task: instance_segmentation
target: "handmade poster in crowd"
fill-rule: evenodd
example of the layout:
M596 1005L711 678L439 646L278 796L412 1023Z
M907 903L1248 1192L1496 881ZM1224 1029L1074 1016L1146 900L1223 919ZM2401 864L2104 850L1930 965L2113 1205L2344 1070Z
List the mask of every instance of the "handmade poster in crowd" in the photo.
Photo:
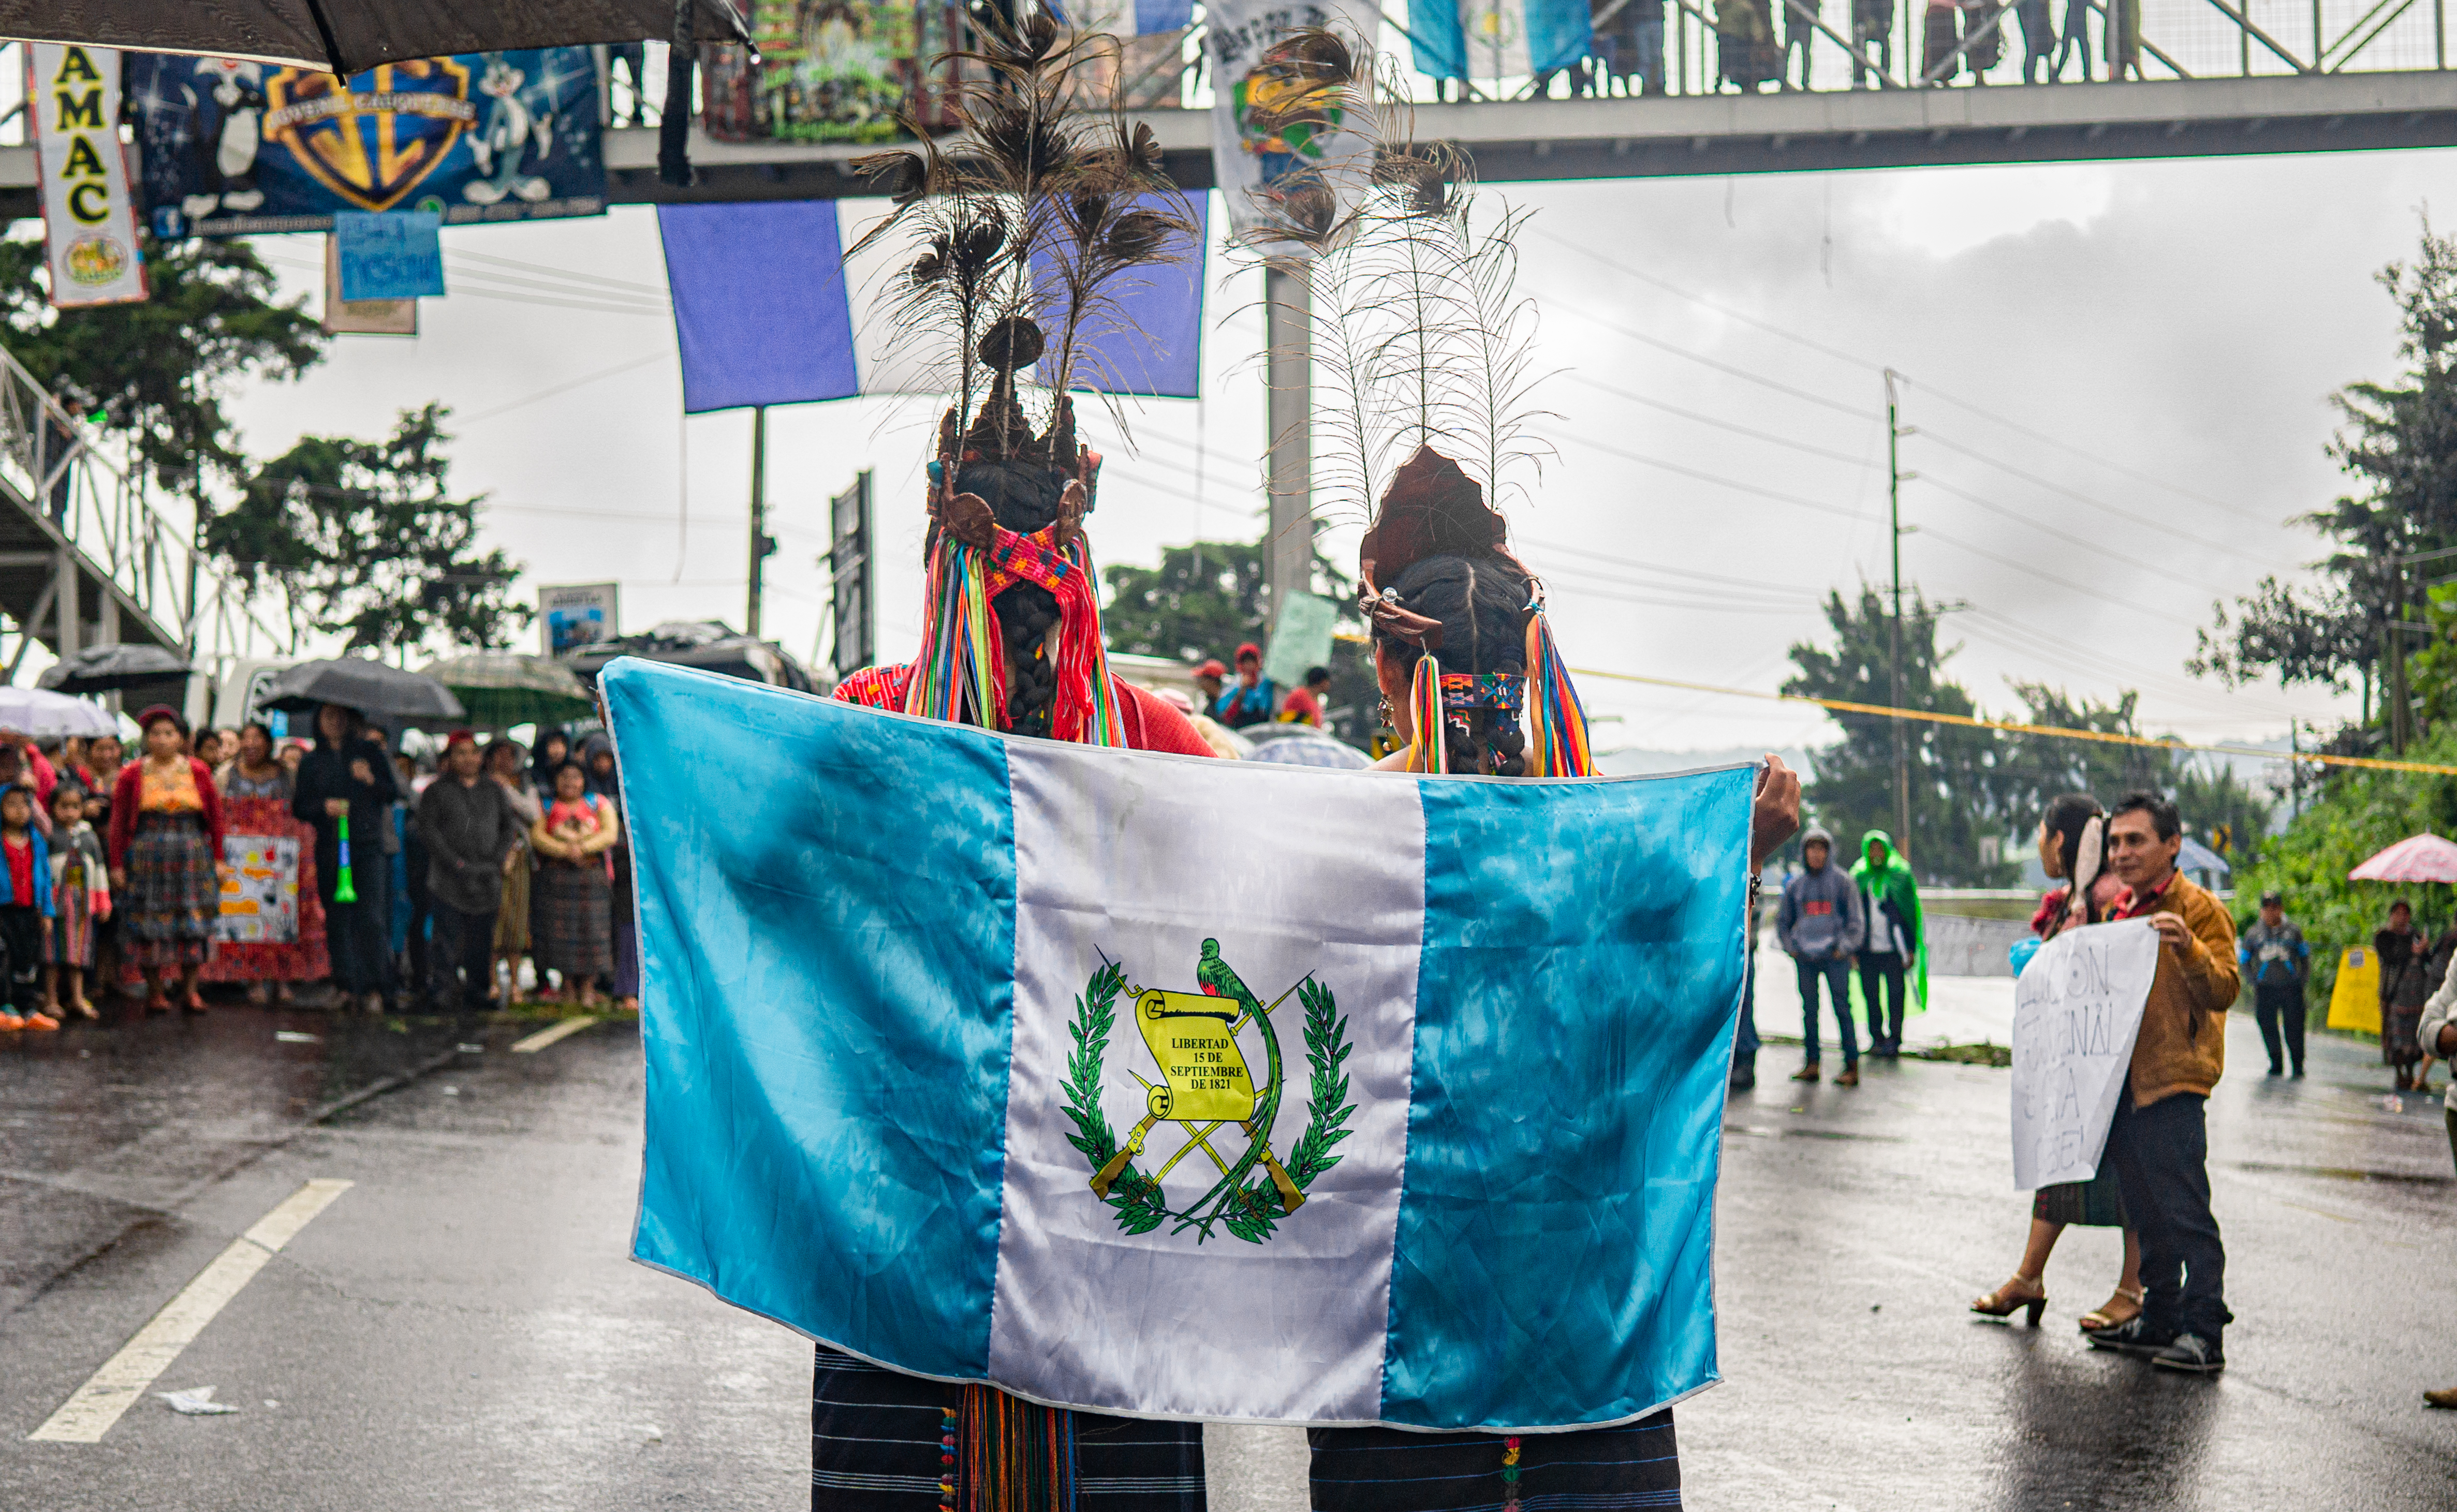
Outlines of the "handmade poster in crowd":
M318 71L230 58L132 52L126 76L142 158L146 207L155 235L165 238L332 230L336 213L412 210L440 215L447 224L601 215L606 208L596 67L588 48L553 48L455 55L379 66L343 82Z
M1711 1248L1720 1125L1743 982L1752 770L1515 784L1276 767L1008 737L633 659L601 674L624 772L641 928L647 1144L634 1257L898 1372L995 1385L1043 1402L1163 1417L1492 1429L1628 1421L1716 1380Z
M718 139L866 143L890 140L903 134L898 116L909 114L933 130L944 119L943 98L954 80L953 65L936 61L960 48L960 9L955 5L899 0L762 0L749 8L759 62L741 47L712 48L705 90L704 128Z
M2023 1190L2091 1179L2096 1173L2117 1100L2121 1093L2158 961L2158 935L2145 921L2131 920L2067 930L2042 946L2016 980L2013 1045L2012 1124L2014 1185Z
M1325 75L1322 39L1298 32L1328 29L1344 38L1353 57L1375 46L1382 19L1378 6L1356 0L1216 0L1207 8L1207 44L1215 101L1212 112L1215 174L1234 230L1244 232L1261 223L1267 202L1301 221L1328 225L1352 194L1353 176L1371 161L1375 143L1349 118L1346 81Z
M221 884L217 938L236 944L287 944L299 936L299 843L296 838L253 834L228 834L224 840L224 859L231 870Z
M120 54L116 50L39 42L27 44L27 101L32 123L52 305L62 308L144 300L148 296L124 152L116 132L120 110Z

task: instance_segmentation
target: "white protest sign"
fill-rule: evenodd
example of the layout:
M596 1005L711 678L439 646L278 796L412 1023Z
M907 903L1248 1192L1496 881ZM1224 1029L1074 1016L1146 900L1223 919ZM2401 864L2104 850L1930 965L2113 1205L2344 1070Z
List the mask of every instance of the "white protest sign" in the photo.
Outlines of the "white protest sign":
M2025 1190L2091 1179L2096 1174L2130 1061L2158 961L2158 936L2147 921L2132 920L2068 930L2039 949L2017 979L2013 1038L2012 1130L2015 1187Z

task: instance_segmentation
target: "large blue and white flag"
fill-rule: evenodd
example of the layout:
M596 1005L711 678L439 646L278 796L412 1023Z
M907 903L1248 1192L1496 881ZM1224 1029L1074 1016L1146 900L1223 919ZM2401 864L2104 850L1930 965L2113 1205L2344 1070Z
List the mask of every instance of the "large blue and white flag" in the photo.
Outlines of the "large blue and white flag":
M1626 1421L1717 1379L1710 1243L1721 1114L1743 974L1749 768L1657 778L1506 782L1336 771L1119 751L992 734L631 660L603 673L635 850L647 1065L647 1144L634 1255L817 1339L913 1375L992 1384L1039 1402L1152 1417L1529 1430Z
M1408 24L1417 72L1438 78L1516 78L1565 69L1593 52L1591 12L1587 0L1409 0Z

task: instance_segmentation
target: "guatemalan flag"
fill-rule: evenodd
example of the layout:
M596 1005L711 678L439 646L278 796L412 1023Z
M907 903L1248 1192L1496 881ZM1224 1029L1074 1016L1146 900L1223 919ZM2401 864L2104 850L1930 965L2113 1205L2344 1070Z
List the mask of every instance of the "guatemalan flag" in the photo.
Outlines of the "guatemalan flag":
M635 848L647 1065L647 1143L634 1255L819 1340L911 1375L992 1384L1039 1402L1147 1417L1534 1431L1642 1417L1717 1379L1710 1245L1721 1113L1743 980L1750 768L1656 778L1510 782L1312 769L1106 749L995 734L630 660L603 674Z
M1408 23L1416 71L1435 78L1516 78L1565 69L1593 52L1591 15L1588 0L1408 0Z

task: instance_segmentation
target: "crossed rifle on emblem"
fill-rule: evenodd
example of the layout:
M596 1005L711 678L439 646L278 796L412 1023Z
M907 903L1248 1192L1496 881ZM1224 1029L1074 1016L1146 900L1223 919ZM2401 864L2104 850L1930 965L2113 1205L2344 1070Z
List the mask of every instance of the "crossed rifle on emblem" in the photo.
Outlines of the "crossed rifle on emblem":
M1144 1150L1147 1134L1159 1121L1174 1121L1188 1134L1188 1142L1152 1175L1155 1185L1198 1147L1214 1161L1222 1179L1187 1211L1197 1209L1225 1187L1234 1187L1242 1197L1245 1174L1258 1158L1268 1171L1285 1216L1307 1200L1269 1146L1283 1084L1280 1045L1270 1014L1311 978L1311 972L1266 1007L1220 957L1217 940L1205 940L1196 975L1203 991L1193 993L1128 987L1135 1022L1164 1078L1158 1085L1130 1071L1146 1089L1147 1112L1120 1149L1090 1179L1091 1190L1105 1199L1113 1182ZM1270 1079L1257 1093L1234 1033L1249 1021L1261 1024L1266 1041ZM1225 1159L1210 1143L1210 1134L1232 1121L1249 1137L1249 1151L1235 1162ZM1224 1011L1226 1003L1235 1003L1236 1012Z

